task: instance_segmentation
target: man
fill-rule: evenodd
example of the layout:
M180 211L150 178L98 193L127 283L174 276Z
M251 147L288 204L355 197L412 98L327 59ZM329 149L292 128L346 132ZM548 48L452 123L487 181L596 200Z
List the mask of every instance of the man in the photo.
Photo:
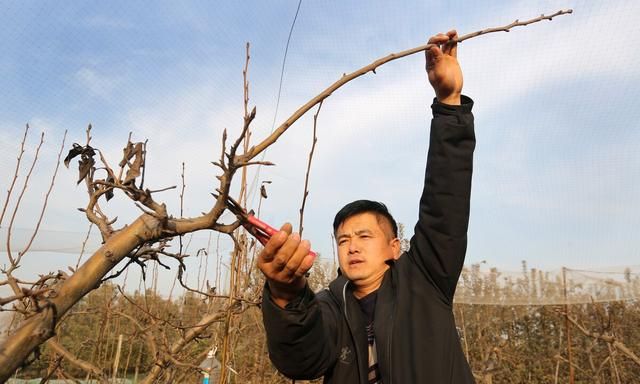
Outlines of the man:
M428 78L436 93L423 194L419 206L419 218L408 251L401 256L396 223L383 204L364 200L350 203L337 213L334 225L341 274L324 291L314 294L306 284L305 274L313 264L313 256L309 255L310 243L292 232L288 223L267 243L258 260L258 265L267 278L262 305L270 355L275 366L284 374L295 379L309 379L324 376L324 383L382 383L386 384L455 383L474 383L473 376L462 352L452 310L454 292L463 264L466 249L473 152L475 144L471 99L462 95L462 73L457 60L456 31L430 37L431 48L426 51Z

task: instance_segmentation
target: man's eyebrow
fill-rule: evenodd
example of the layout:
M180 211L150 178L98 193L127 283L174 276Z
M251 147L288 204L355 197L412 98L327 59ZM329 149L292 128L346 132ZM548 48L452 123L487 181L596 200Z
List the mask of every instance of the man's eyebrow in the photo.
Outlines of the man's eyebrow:
M351 235L346 233L341 233L343 234L337 234L339 235L335 238L338 240L343 238L347 238L352 236Z
M368 229L361 229L355 231L354 234L355 235L357 236L365 234L372 234L373 232L372 230ZM337 235L336 239L347 238L351 237L352 235L348 233L343 233Z

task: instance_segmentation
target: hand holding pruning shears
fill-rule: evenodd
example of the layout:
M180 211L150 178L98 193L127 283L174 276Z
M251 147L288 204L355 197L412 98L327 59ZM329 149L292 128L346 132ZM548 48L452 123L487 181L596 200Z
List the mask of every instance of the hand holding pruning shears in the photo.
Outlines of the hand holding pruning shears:
M272 299L283 308L288 302L295 298L306 285L306 274L312 266L317 254L311 250L309 240L301 240L298 233L292 233L292 227L290 223L284 224L279 231L258 219L253 215L247 212L234 201L229 199L229 208L240 220L245 229L265 246L258 257L257 264L267 279Z

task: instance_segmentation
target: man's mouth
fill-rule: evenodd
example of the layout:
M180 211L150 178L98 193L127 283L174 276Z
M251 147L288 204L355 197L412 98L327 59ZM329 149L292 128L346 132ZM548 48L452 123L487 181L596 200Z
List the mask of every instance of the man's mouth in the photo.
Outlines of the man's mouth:
M350 266L359 264L364 262L364 260L354 259L355 260L350 260L349 263Z

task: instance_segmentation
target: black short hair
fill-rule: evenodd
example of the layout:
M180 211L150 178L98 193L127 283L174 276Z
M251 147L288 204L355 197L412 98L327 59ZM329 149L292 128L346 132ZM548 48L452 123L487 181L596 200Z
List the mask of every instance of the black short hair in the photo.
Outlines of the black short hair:
M356 200L346 205L341 209L339 210L334 219L333 225L334 233L335 234L342 223L349 218L358 214L365 213L371 213L377 216L378 220L382 218L390 224L394 237L398 238L398 228L395 220L388 210L384 203L368 200Z

